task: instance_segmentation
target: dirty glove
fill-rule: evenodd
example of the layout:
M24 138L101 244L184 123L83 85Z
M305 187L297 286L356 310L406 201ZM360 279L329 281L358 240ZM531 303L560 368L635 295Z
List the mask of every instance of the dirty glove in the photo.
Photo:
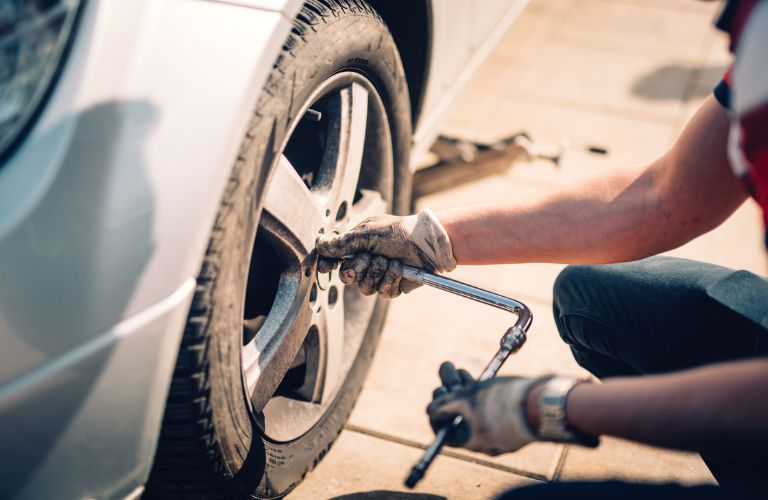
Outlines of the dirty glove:
M456 264L448 234L432 212L426 209L414 215L403 217L388 215L375 216L365 220L343 234L323 236L318 240L317 250L321 257L317 265L320 272L328 272L334 268L338 259L351 255L355 256L344 261L340 269L340 280L347 285L357 284L363 294L370 295L377 292L383 297L392 298L416 288L418 284L402 279L402 263L421 268L431 272L442 272L454 270Z
M538 439L528 427L525 405L529 392L538 384L547 380L549 376L532 379L517 377L498 377L480 382L476 381L464 370L457 370L452 363L447 362L440 365L439 374L443 385L433 392L433 400L427 408L428 413L433 430L437 430L453 420L458 414L464 419L457 429L448 436L447 445L460 447L494 456L503 453L514 451Z

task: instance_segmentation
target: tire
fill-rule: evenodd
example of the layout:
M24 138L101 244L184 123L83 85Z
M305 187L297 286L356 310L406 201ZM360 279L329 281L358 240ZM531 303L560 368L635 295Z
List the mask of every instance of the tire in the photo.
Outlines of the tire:
M252 386L244 349L256 341L245 337L249 296L267 293L271 265L264 265L258 249L273 243L265 227L273 221L273 209L280 169L319 89L330 89L314 102L318 105L353 88L364 88L366 97L366 135L355 199L363 192L377 192L391 212L404 213L410 206L411 175L408 164L411 135L410 108L406 81L395 43L379 15L364 1L312 0L305 3L263 89L234 166L214 224L182 340L164 414L159 442L144 498L279 498L289 493L326 454L351 411L370 364L383 323L386 307L384 300L373 298L369 320L335 390L318 407L323 409L316 422L290 439L274 439L264 416L280 390L300 357L295 352L313 353L308 343L313 330L276 344L291 355L287 362L279 354ZM298 303L309 304L316 287L314 254L303 249L298 254L295 289ZM362 170L379 162L386 167L380 177ZM274 301L265 317L264 330L275 312ZM338 221L346 218L346 205L335 214ZM292 325L311 313L298 312ZM306 184L312 194L319 192L318 186ZM277 332L296 330L279 324ZM349 199L350 213L359 202ZM344 300L356 290L343 290ZM263 330L254 330L257 339Z

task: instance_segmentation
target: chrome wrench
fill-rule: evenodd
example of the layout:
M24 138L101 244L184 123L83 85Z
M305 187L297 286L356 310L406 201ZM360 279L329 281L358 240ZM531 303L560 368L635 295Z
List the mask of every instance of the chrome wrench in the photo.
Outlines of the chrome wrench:
M500 342L500 348L478 378L479 382L494 377L509 355L519 350L526 340L526 334L532 322L532 314L526 305L513 299L476 287L454 280L430 273L421 269L403 265L403 278L421 284L430 286L516 314L518 318L515 324L505 332ZM414 465L405 481L405 485L409 488L413 488L424 476L427 470L445 443L449 434L460 425L464 418L457 416L454 420L437 431L434 439L426 448L420 460Z
M510 355L518 351L526 341L526 334L532 322L532 314L526 305L511 298L492 292L455 280L431 273L425 270L402 264L402 275L404 279L443 290L517 315L517 322L505 332L500 341L500 347L478 378L480 382L494 377L502 365ZM457 416L454 420L437 431L434 439L426 448L420 460L414 465L405 481L405 485L409 488L413 488L424 476L427 470L445 444L448 435L461 424L463 417ZM341 257L341 261L349 259L352 255Z

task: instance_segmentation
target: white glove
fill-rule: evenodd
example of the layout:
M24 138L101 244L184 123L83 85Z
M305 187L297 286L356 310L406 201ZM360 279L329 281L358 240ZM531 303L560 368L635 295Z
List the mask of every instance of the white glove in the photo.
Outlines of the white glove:
M450 446L461 447L493 456L516 450L536 440L536 436L529 428L525 411L525 405L529 392L537 385L551 377L547 376L532 379L517 377L499 377L480 382L476 381L464 370L456 370L452 363L446 362L441 365L439 374L443 385L434 391L432 403L426 408L434 431L453 421L458 414L464 418L457 430L450 434L447 442Z
M455 269L456 263L447 232L430 210L426 209L417 214L405 217L382 215L369 218L342 234L324 236L319 239L316 248L321 257L317 267L320 272L328 272L334 268L339 258L355 255L343 263L340 269L340 279L347 285L357 284L363 294L370 295L377 292L384 297L392 298L416 288L417 284L403 280L401 263L421 268L431 272L443 272Z

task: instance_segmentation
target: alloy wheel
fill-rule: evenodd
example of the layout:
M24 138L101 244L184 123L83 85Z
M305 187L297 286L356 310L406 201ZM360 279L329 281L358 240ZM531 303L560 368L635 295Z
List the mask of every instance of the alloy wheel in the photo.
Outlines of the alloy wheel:
M266 438L276 442L285 442L299 437L317 423L335 398L358 352L374 310L376 298L363 296L355 287L346 287L340 282L337 271L320 275L316 269L315 241L320 234L343 230L370 216L390 211L392 207L393 165L390 133L385 109L373 85L359 73L342 72L326 80L303 104L281 150L267 186L263 211L253 245L245 290L242 361L244 387L254 417L261 427Z

